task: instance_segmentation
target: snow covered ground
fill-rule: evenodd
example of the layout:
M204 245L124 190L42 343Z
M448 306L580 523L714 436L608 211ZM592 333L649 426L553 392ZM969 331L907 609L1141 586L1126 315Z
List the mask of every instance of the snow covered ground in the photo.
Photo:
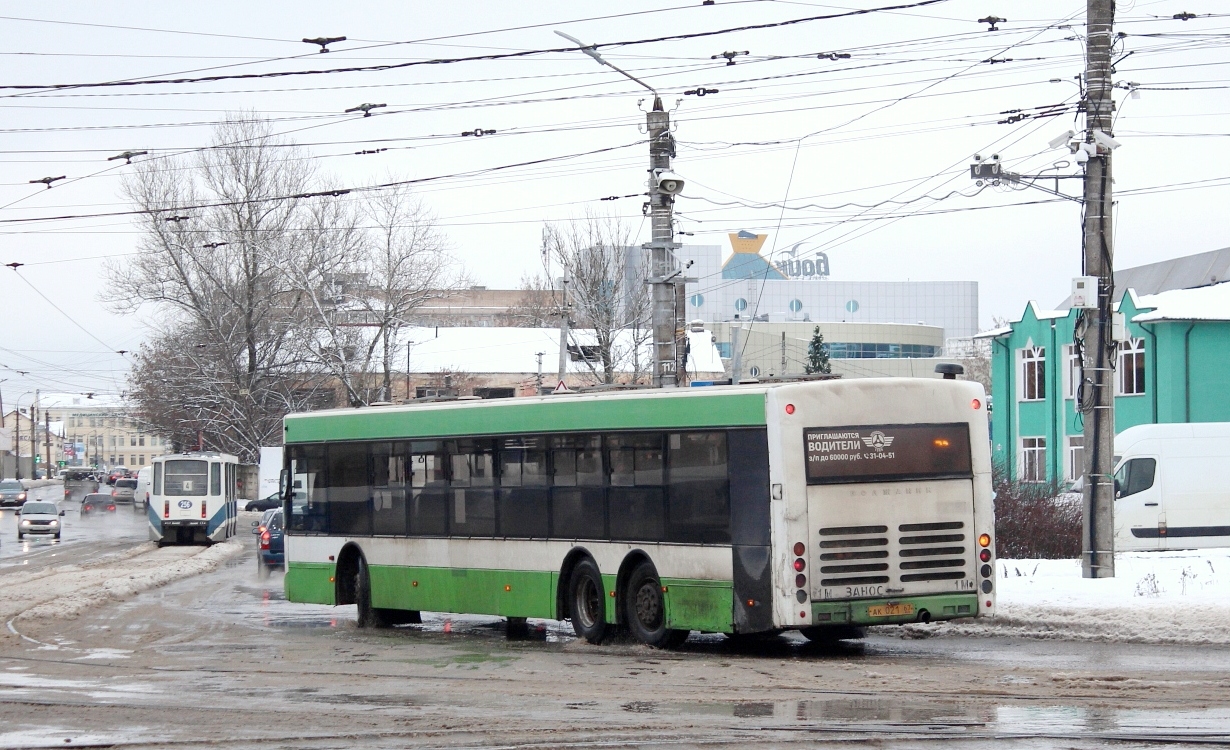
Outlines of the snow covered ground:
M933 626L907 626L907 635L941 634L1010 635L1038 638L1180 644L1200 643L1230 644L1230 549L1160 552L1137 552L1116 554L1116 576L1111 579L1082 579L1079 560L1001 560L996 563L997 615L993 620L961 621Z

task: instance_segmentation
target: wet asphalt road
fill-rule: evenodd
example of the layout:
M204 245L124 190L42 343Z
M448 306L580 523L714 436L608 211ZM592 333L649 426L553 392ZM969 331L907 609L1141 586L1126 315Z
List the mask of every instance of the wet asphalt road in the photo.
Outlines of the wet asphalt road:
M258 579L250 539L241 540L250 550L218 569L88 611L71 621L17 620L0 637L0 747L397 747L808 747L821 746L1074 748L1230 746L1230 654L1219 648L957 637L905 639L889 628L861 640L818 646L793 635L753 644L736 644L718 635L695 635L677 652L662 652L624 641L596 647L575 639L567 622L533 621L529 639L508 640L499 618L429 614L422 625L375 632L354 628L354 608L301 605L284 601L280 575ZM139 517L120 515L111 527L81 527L60 545L36 546L2 559L9 567L54 551L85 557L113 544L138 544L143 538Z
M55 502L66 513L61 519L61 538L56 540L50 536L27 535L21 542L17 538L17 508L0 508L0 587L5 572L19 568L23 571L37 570L46 566L84 563L128 548L147 539L145 516L135 511L131 503L117 505L115 512L83 517L80 514L81 500L87 492L93 492L93 486L73 483L65 487L58 484L29 490L29 499ZM103 485L99 492L106 492L110 489Z

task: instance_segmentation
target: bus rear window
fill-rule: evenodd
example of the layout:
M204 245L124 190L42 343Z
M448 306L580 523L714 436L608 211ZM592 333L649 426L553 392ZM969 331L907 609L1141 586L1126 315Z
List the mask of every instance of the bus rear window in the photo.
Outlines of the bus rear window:
M208 490L207 475L208 462L203 460L165 460L164 470L165 496L205 496Z
M805 428L804 443L807 484L818 484L962 477L972 476L971 451L968 423L951 424L871 425Z

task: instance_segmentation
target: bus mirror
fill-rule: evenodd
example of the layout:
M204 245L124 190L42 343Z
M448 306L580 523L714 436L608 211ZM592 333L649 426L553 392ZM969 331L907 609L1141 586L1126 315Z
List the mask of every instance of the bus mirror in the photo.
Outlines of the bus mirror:
M279 476L279 495L284 497L287 492L289 474L286 469L282 469Z

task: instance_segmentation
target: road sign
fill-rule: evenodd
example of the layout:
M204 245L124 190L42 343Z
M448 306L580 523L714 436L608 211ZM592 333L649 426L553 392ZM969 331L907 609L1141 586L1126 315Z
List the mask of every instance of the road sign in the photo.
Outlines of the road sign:
M561 379L558 384L553 391L554 394L563 393L571 392L570 391L565 382Z

